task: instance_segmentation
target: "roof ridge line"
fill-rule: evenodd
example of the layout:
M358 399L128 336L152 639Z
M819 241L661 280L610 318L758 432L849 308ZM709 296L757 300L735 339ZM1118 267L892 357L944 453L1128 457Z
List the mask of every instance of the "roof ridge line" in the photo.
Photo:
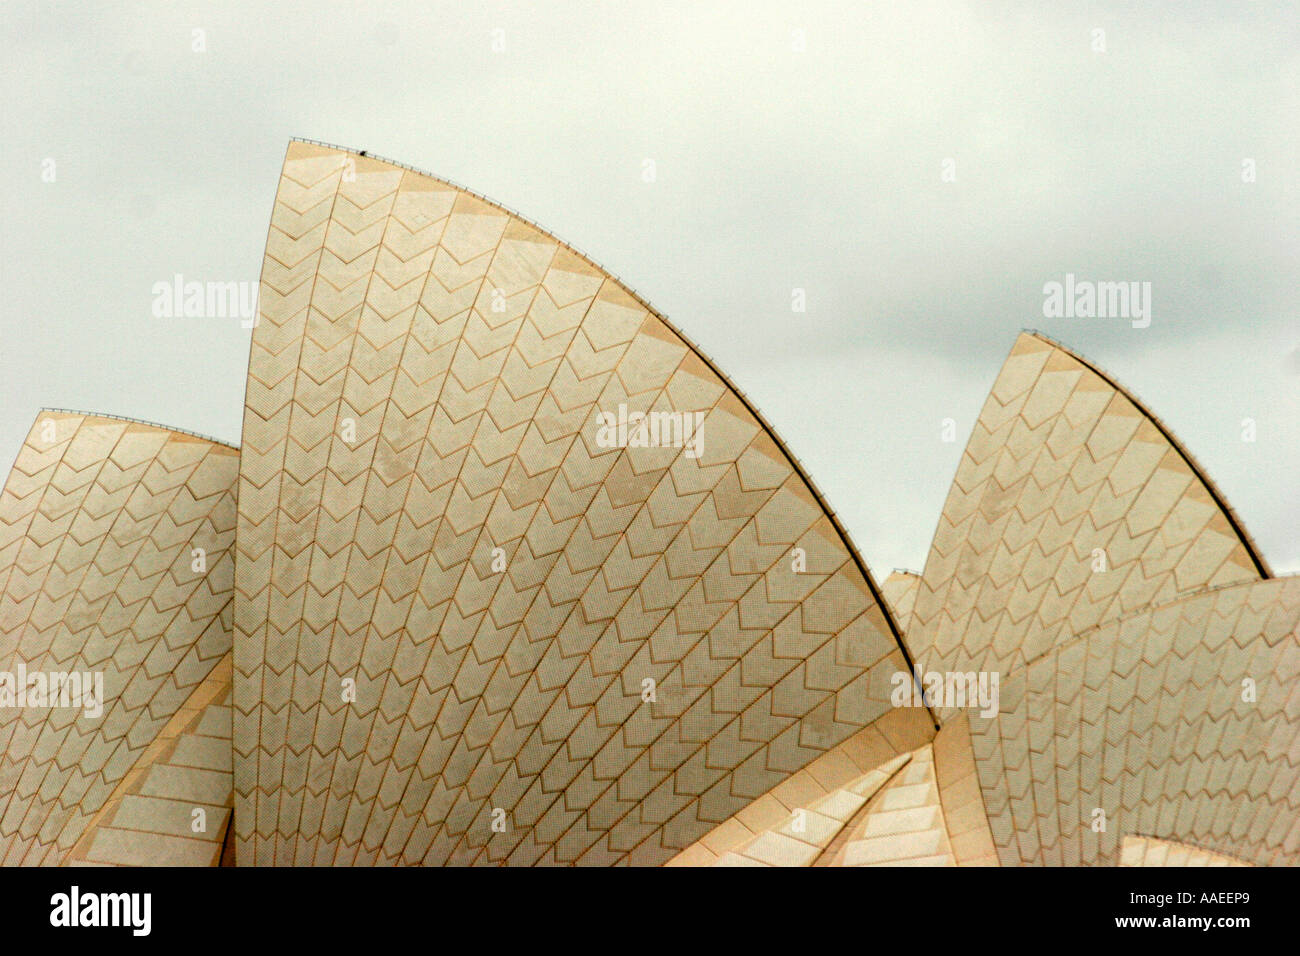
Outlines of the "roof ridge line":
M720 369L713 359L669 319L613 272L542 225L507 206L469 188L406 163L371 153L367 150L364 157L405 169L467 193L521 220L580 257L603 275L611 279L636 302L658 320L712 371L735 396L777 446L823 510L865 581L876 605L880 611L911 674L916 675L915 661L903 637L903 633L867 564L820 488L759 409L725 372ZM362 151L306 137L291 137L291 141L362 155ZM932 710L927 707L934 727L938 729L940 725Z
M1177 604L1210 596L1231 589L1250 587L1265 583L1275 583L1283 587L1288 581L1300 580L1300 571L1257 580L1243 580L1211 585L1176 594L1167 600L1156 603L1147 603L1117 616L1108 618L1081 631L1071 633L1067 639L1052 645L1033 658L1028 658L1009 672L1016 673L1027 670L1031 665L1091 638L1106 628L1121 626L1144 615L1149 615Z
M183 428L132 416L97 411L51 406L41 406L38 410L38 417L40 412L50 412L64 414L72 414L140 424L175 433L182 434L197 438L238 451L241 445L198 432Z
M1205 470L1165 423L1133 392L1090 360L1068 347L1037 330L1026 328L1023 332L1078 361L1131 402L1160 433L1201 482L1245 548L1261 577L1266 580L1276 577L1252 537L1223 494Z

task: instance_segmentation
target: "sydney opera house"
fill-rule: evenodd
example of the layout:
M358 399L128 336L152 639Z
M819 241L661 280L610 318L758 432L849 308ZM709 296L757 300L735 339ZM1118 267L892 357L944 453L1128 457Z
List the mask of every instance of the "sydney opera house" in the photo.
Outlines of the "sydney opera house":
M875 580L826 501L758 412L694 346L621 283L539 227L466 190L388 161L298 140L287 152L267 238L239 448L174 429L87 412L40 411L0 496L0 857L3 865L551 865L790 866L1279 865L1300 862L1300 578L1275 578L1221 493L1160 421L1087 360L1033 332L1016 338L974 427L938 522L924 570Z

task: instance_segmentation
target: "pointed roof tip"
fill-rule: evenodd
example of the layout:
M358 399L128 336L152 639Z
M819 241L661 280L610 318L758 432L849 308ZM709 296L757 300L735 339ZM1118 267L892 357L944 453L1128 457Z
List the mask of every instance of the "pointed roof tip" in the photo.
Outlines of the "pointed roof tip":
M1058 595L1072 595L1063 612L1042 596L1034 609L1050 627L1078 632L1109 620L1112 606L1078 599L1083 580L1066 576L1059 563L1035 570L995 568L992 542L1023 539L1032 530L1044 556L1075 542L1068 522L1092 512L1103 528L1116 516L1126 520L1097 544L1120 549L1125 565L1150 559L1140 576L1120 582L1120 609L1151 600L1139 590L1158 578L1178 593L1200 590L1209 585L1275 577L1250 535L1217 487L1173 434L1139 399L1091 362L1034 330L1021 333L993 384L953 480L922 574L924 585L905 628L922 669L946 669L955 663L994 661L1003 668L1023 665L1042 655L1043 640L1026 640L1003 609L958 625L952 595L965 594L969 607L978 607L1013 578L1032 595L1043 577L1055 579ZM1179 546L1196 554L1170 568L1164 538L1148 534L1185 499L1202 520L1184 534L1176 522L1171 531ZM1018 510L1023 501L1034 516L1064 501L1064 511L1055 515L1047 532ZM1099 482L1107 481L1119 474L1120 485L1112 483L1107 497L1100 497ZM1080 470L1066 457L1080 453L1090 447ZM1162 482L1146 482L1152 469L1162 469ZM886 583L901 589L908 581L900 575ZM983 482L995 480L998 493L987 494Z
M1261 578L1268 579L1275 576L1255 542L1218 487L1174 433L1137 395L1092 361L1069 347L1037 330L1025 328L1020 331L1008 357L1047 350L1076 362L1126 399L1166 441L1205 488L1237 537L1242 543Z
M1058 347L1055 343L1045 339L1034 332L1029 330L1022 330L1012 344L1008 354L1008 359L1018 356L1043 352Z
M855 564L867 581L873 597L881 607L897 643L911 665L911 658L902 638L902 632L878 591L879 585L851 537L811 476L754 403L721 369L711 356L686 335L662 312L615 273L581 250L528 217L507 205L456 182L403 162L375 154L365 154L348 147L300 136L290 136L285 162L298 157L295 148L306 150L302 156L321 156L331 151L363 156L368 162L389 164L459 191L505 213L556 243L594 273L612 280L597 295L603 299L625 296L631 303L644 309L704 364L740 402L774 442L782 455L792 463L796 472L826 512L839 538L846 546Z
M586 269L608 278L634 302L664 322L684 341L712 367L713 361L678 330L665 315L616 274L577 247L556 235L532 219L506 204L455 181L404 162L368 151L294 135L289 141L284 161L343 152L365 159L368 163L383 164L405 170L435 184L458 191L470 199L486 204L493 213L504 213L550 240L554 241L574 259L585 265ZM412 188L411 181L403 181L402 189ZM735 387L727 380L729 386Z
M792 620L788 626L810 636L802 647L825 647L829 637L845 632L843 641L867 641L870 653L848 650L839 666L846 682L863 678L853 686L876 687L896 671L914 669L901 627L865 561L806 471L747 397L686 336L622 282L586 256L584 272L599 279L577 281L572 276L559 277L554 288L543 286L557 258L566 265L581 254L535 222L481 195L453 184L456 195L402 197L403 184L415 179L437 182L436 178L371 154L365 157L322 144L292 143L282 178L283 189L277 193L271 228L290 236L305 209L329 209L330 223L344 203L340 197L367 200L367 221L377 222L382 215L412 218L424 212L454 224L431 229L403 250L410 249L409 259L370 259L375 285L397 278L418 293L419 283L413 283L406 268L425 271L430 286L443 281L447 300L428 303L437 322L467 309L448 283L457 276L455 289L501 284L519 288L545 289L555 303L590 300L551 322L551 306L539 295L539 314L531 314L531 305L509 315L517 330L525 325L546 333L549 361L573 363L573 375L560 374L552 382L550 373L539 374L529 361L514 362L498 348L493 365L481 365L472 338L474 330L448 322L449 340L472 344L460 347L457 360L428 369L415 346L377 350L367 361L380 364L357 366L350 360L349 376L358 369L362 378L377 383L373 401L396 403L404 421L380 415L378 442L391 438L405 448L411 447L410 422L427 433L439 462L452 463L451 455L463 454L438 439L441 385L435 382L486 369L504 393L531 394L517 389L545 387L562 409L578 409L563 438L579 449L577 456L544 461L546 473L529 471L528 487L516 495L510 489L505 473L489 463L502 460L503 456L525 461L533 452L522 431L513 428L499 437L486 427L469 433L469 455L481 461L472 475L469 468L456 480L478 497L490 502L492 494L521 516L520 535L535 525L543 534L553 535L554 516L534 506L543 500L552 480L565 486L598 487L613 508L649 515L652 526L663 506L677 509L663 513L672 515L672 524L654 531L642 530L639 522L619 534L596 568L588 564L592 552L584 529L571 535L561 529L555 544L515 559L525 562L517 580L535 580L555 588L562 579L578 600L589 593L588 608L613 582L629 581L632 588L657 601L662 589L658 577L641 565L641 540L651 534L650 547L702 555L684 573L708 582L709 591L718 579L734 582L734 599L747 629L749 620ZM247 462L244 475L269 486L265 494L242 497L237 519L251 550L278 542L296 552L300 550L300 540L289 541L293 528L311 526L309 518L291 526L286 520L277 524L272 516L287 513L318 515L323 523L338 507L330 485L316 483L303 500L290 485L295 468L316 469L315 458L302 458L293 449L317 448L322 439L308 419L279 414L284 398L264 383L284 381L284 336L311 337L306 311L279 298L276 307L285 311L256 329L246 392L246 442L252 448L284 447L294 456L280 468L281 485L272 485L260 460ZM602 460L586 445L595 438L579 427L592 412L626 390L629 407L638 406L645 395L647 407L658 408L665 402L685 409L700 397L707 408L738 420L722 425L726 436L702 454L697 479L689 451L678 468L672 467L677 451L643 464L635 454L620 451ZM828 702L823 691L812 688L785 691L783 683L776 699L767 694L754 713L771 711L778 716L757 731L761 747L791 726L817 727L815 736L811 732L800 734L799 754L784 759L773 775L784 780L812 761L818 751L828 752L845 738L878 724L890 731L878 728L867 736L874 751L877 742L892 749L896 728L923 728L929 739L937 724L930 708L887 709L878 714L872 706L835 714L833 729L822 728ZM654 829L615 850L611 835L626 810L597 826L575 831L564 840L569 823L553 835L529 824L523 832L533 842L519 850L513 861L527 861L548 852L551 860L587 862L609 854L632 861L660 857L671 845L653 835L662 830L666 835L668 821L680 808L660 809L667 798L649 788L634 797L635 806L655 807L642 813L659 817ZM514 611L521 599L513 584L484 583L480 604L486 608L484 620L508 620L499 613L509 607L512 623L497 629L513 633L524 621L524 613L537 596L533 618L541 629L535 636L539 641L564 641L564 617L570 612L553 601L551 591L540 587ZM419 464L407 455L368 487L355 489L361 507L400 508L399 514L414 515L413 533L418 537L443 534L418 511L426 505L417 492L392 497L400 482L415 488L423 481ZM432 588L455 604L467 582L480 578L477 560L467 551L454 555L424 551L423 559L441 571L423 571L423 564L413 567L412 588L393 596L396 601L420 600L420 587ZM702 837L721 806L729 813L742 811L746 801L738 795L741 785L748 789L752 781L729 784L692 780L680 787L698 802L672 825L671 841L698 832ZM710 766L719 770L719 775L748 773L753 749L746 744L733 746L724 728L711 728L708 736L651 770L655 787L680 769L699 748L709 745ZM610 612L607 642L623 626L626 639L648 646L652 637L667 659L688 661L687 655L700 640L679 611L680 631L658 633L654 628L631 635L630 616L636 612L638 621L648 620L632 607L620 619L621 598ZM353 265L341 255L352 250L350 219L343 220L343 231L330 226L313 233L313 249L321 288L347 276L345 281L356 281ZM272 861L276 850L261 839L259 808L266 808L269 790L253 786L238 791L235 819L245 821L237 835L241 862L257 863L263 853ZM807 546L806 557L826 555L827 568L835 568L823 580L796 583L791 577L765 588L765 577L754 578L749 558L758 572L782 561L779 551L767 552L768 542L793 548ZM273 734L256 717L284 709L281 698L290 691L278 686L261 697L250 711L237 708L234 746L237 755L275 744ZM449 838L418 854L420 860L488 860L515 853L515 848L488 851L458 823ZM458 505L454 496L444 515L436 517L449 530L462 538L476 527L491 538L490 515L475 505ZM328 395L336 396L347 390L344 376L337 375L333 359L303 348L297 362L302 376L324 383L328 377ZM527 688L508 689L493 723L504 721L523 727L534 719ZM371 537L342 543L367 554L392 554L392 560L405 562L409 535ZM487 405L492 389L475 388L453 409L458 422L470 414L493 415ZM455 714L443 737L448 740L472 741L475 728L469 708ZM373 615L363 592L346 591L340 618L361 620ZM510 752L545 772L547 756L531 757L535 742L526 735L511 735ZM336 563L309 568L312 586L325 593L336 585L330 583L347 569ZM239 613L241 634L280 626L254 604L248 614ZM299 833L296 838L338 863L348 854L348 847L329 845L315 833ZM247 669L237 670L235 685L256 680L256 669L268 661L278 667L278 660L257 648L247 661ZM604 806L596 803L618 780L601 778L598 788L567 797L575 806ZM442 664L450 680L476 666L472 655L446 654ZM360 344L368 331L356 322L354 309L351 322L340 319L342 352L348 355L347 338L354 338ZM458 645L462 650L475 639L477 624L458 611L450 624L466 641ZM627 753L627 766L650 744L638 740L617 741L605 753ZM365 750L377 767L390 758L391 742L376 738ZM402 798L403 813L422 813L429 796L414 790ZM306 784L292 767L281 775L280 789L287 793L302 792ZM688 591L689 584L671 599L686 608L690 602L711 600L701 590ZM569 693L562 703L572 713L574 727L589 704ZM700 514L710 537L701 539L699 522L690 519L698 509L697 491L706 496L704 508L718 515ZM796 660L765 671L761 680L774 687ZM409 403L400 388L402 376L426 384ZM454 785L463 798L476 804L489 800L492 794ZM242 595L257 593L268 566L258 566ZM527 238L525 246L498 257L504 238ZM274 258L278 250L268 241L265 263L274 260L271 274L279 275L283 264ZM601 686L618 684L619 668L597 676ZM442 617L435 613L417 622L421 626L438 630ZM345 759L344 752L332 744L322 753L330 761ZM559 676L562 686L576 687L583 672ZM526 339L511 345L509 351L530 359ZM311 625L312 608L293 612L304 627ZM333 309L334 297L325 292L329 305L317 290L315 306ZM397 331L414 341L422 334L418 327ZM385 241L379 231L366 240L368 249ZM362 807L367 813L380 809L368 795ZM708 631L729 627L724 621L701 625ZM902 589L916 590L916 578L905 578ZM443 269L441 248L456 262ZM546 410L524 410L525 422ZM578 575L599 570L604 574L592 580ZM324 194L333 189L337 202L327 204ZM430 598L430 607L444 604L442 596ZM769 455L781 465L776 469L762 459ZM554 580L549 580L550 566L559 561ZM472 761L489 759L482 752L471 756ZM795 621L791 605L803 608ZM295 161L295 154L301 150L307 161ZM532 244L545 236L545 249ZM674 725L690 717L671 716ZM599 359L587 361L587 355L601 352ZM705 689L691 690L691 699L700 695ZM599 520L600 501L591 520ZM464 223L454 217L464 210ZM727 467L716 468L713 461L721 461ZM582 756L583 766L595 758Z

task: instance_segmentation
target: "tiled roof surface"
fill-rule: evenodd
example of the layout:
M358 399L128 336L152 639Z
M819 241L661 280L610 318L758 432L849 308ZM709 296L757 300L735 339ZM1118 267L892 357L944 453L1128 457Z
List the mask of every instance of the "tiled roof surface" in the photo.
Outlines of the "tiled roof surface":
M888 675L908 665L862 565L793 461L733 389L668 324L597 267L519 218L434 178L340 150L294 142L288 155L272 219L250 366L239 502L235 671L235 822L239 863L659 863L888 711ZM623 405L634 411L703 412L699 458L678 447L606 448L597 443L596 415ZM807 571L794 571L793 548L806 552ZM356 703L342 700L347 679L356 681ZM642 702L644 680L655 681L655 701Z
M50 409L40 414L0 496L0 675L20 669L104 673L104 711L0 706L0 864L633 864L782 866L1108 864L1163 866L1279 864L1300 860L1300 577L1275 579L1222 496L1158 419L1089 362L1035 333L1019 336L971 433L922 574L896 570L878 588L820 493L758 413L696 348L617 279L535 225L469 191L395 163L297 140L287 153L270 226L249 367L242 449L139 421ZM931 677L998 677L999 713L990 719L953 701L893 700L899 672L928 689ZM639 415L667 440L637 442ZM625 423L607 443L602 414Z
M1268 572L1215 491L1154 418L1105 377L1066 350L1038 336L1024 333L1016 342L977 421L943 510L907 629L907 642L920 671L1012 671L1050 651L1053 646L1094 625L1202 588L1258 579Z
M668 865L712 865L720 857L752 841L756 836L779 829L797 812L815 806L837 792L870 785L874 773L893 762L897 757L909 757L912 751L934 738L935 732L929 713L923 708L901 708L893 710L800 770L711 830L672 859Z
M67 861L74 865L167 866L217 866L227 831L233 799L230 695L232 658L229 652L202 682L125 777L73 849Z
M1136 834L1181 841L1261 865L1296 862L1300 841L1300 577L1286 577L1214 589L1140 611L1077 636L1003 678L1000 715L992 719L970 716L973 747L992 832L1002 864L1115 864L1123 835Z
M913 753L910 758L869 801L856 817L836 835L820 862L826 866L955 866L957 861L952 848L936 781L933 745L928 744Z
M0 863L59 863L129 770L231 646L230 627L237 451L188 434L125 420L48 410L40 414L19 454L0 499L0 671L82 671L103 673L103 713L97 719L76 708L0 708Z
M856 813L912 758L910 754L901 754L883 765L812 801L731 848L725 850L706 865L721 866L773 866L794 867L813 866ZM703 861L693 860L692 866Z
M998 861L982 803L965 716L944 727L930 742L887 759L864 774L843 773L853 760L868 761L872 749L840 747L709 833L672 860L669 865L703 866L833 866L894 865L997 866ZM827 775L835 772L832 756L847 766L828 783ZM905 709L895 713L924 713Z

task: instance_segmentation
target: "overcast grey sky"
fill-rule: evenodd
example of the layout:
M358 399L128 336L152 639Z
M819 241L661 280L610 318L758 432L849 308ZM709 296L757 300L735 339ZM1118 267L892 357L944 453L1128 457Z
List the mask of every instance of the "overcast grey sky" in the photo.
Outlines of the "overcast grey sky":
M610 3L295 3L39 4L6 0L0 8L4 48L1 164L5 295L0 312L0 467L7 469L40 405L132 415L238 442L250 333L235 319L155 319L152 286L172 278L256 282L283 151L295 134L374 152L468 186L531 218L617 274L698 344L762 410L828 497L874 572L921 567L966 437L1017 331L1036 327L1089 358L1143 400L1179 437L1231 502L1276 572L1300 571L1300 287L1300 21L1295 3ZM1143 329L1122 318L1043 318L1043 284L1065 277L1152 283L1152 323ZM793 288L806 289L807 312L791 313ZM956 420L958 441L940 441L942 419ZM1243 418L1257 421L1257 441L1241 441Z

